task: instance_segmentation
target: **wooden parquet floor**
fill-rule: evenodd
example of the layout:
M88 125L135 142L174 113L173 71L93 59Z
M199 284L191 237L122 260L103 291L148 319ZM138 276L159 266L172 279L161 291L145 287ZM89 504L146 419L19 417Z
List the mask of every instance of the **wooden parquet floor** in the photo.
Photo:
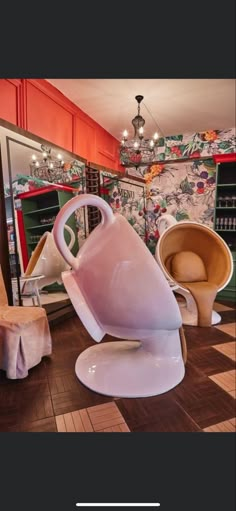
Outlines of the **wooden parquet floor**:
M30 370L28 378L21 380L7 380L4 372L0 370L0 431L37 432L189 432L231 432L235 430L235 305L224 302L215 305L222 318L220 325L208 328L184 327L188 349L188 358L184 380L172 390L159 396L135 399L112 398L100 395L84 387L76 377L74 369L76 360L79 354L94 343L78 318L74 316L61 323L51 327L53 342L53 353L51 357L45 357L38 366ZM114 340L107 335L104 341Z

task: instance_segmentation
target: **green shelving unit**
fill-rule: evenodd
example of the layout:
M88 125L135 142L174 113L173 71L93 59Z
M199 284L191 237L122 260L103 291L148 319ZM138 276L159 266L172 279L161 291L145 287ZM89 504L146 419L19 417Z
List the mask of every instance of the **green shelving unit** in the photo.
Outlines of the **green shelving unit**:
M56 189L45 189L41 188L40 193L38 189L35 193L25 194L25 198L21 196L21 204L23 216L23 220L28 256L29 259L32 253L35 248L41 236L47 231L51 232L54 224L55 218L60 209L74 196L73 192ZM73 255L77 255L79 248L77 234L75 215L73 213L65 223L74 231L76 240L72 250ZM51 291L53 291L65 288L56 284L54 284L44 289ZM67 244L69 244L70 238L69 232L65 231L64 233Z
M214 230L222 237L229 247L231 251L234 263L234 269L232 277L227 286L217 295L217 299L221 298L230 301L235 301L236 291L236 163L234 160L229 162L217 163L217 172L216 191L215 202L214 225Z

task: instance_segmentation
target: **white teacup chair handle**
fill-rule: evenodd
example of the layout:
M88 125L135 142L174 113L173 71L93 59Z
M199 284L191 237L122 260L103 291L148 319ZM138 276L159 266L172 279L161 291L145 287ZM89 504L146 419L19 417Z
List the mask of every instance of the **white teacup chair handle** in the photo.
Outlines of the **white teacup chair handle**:
M113 221L113 212L109 205L101 198L91 194L84 194L75 197L68 201L63 207L57 215L53 230L54 239L57 247L68 264L75 270L77 269L79 264L78 260L70 251L70 244L68 248L63 233L66 226L67 220L75 210L81 207L86 206L91 206L96 207L100 210L102 217L101 223L105 225Z
M71 250L74 245L75 241L75 236L74 232L69 225L65 224L64 227L64 228L70 235L70 241L68 247L69 250Z

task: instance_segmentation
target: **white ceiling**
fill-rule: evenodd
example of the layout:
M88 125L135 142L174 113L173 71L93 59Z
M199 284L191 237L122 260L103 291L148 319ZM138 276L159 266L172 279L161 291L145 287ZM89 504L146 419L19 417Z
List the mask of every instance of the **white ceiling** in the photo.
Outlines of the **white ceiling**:
M235 79L49 79L48 81L58 89L68 98L102 126L117 139L121 138L123 130L127 129L130 135L133 135L132 119L137 113L136 95L140 94L145 97L141 105L141 115L146 119L145 132L145 138L151 137L156 130L156 123L164 136L214 129L222 129L235 127L236 106L235 108L236 84Z

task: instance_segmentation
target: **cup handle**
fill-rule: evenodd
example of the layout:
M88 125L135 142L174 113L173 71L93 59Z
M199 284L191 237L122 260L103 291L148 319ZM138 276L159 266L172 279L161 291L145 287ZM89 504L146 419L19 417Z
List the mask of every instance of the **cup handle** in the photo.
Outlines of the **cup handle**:
M71 228L71 227L66 224L65 224L64 228L69 232L70 236L70 241L68 247L69 250L71 250L74 245L75 241L75 236L74 232Z
M78 267L79 262L77 258L73 256L66 244L64 237L64 230L65 224L67 220L75 210L81 207L86 206L91 206L96 207L100 210L102 217L101 223L105 226L113 222L114 218L113 212L110 206L101 198L97 196L90 194L83 194L75 197L69 200L62 208L57 215L53 229L53 234L55 243L59 251L62 255L65 260L75 271Z

